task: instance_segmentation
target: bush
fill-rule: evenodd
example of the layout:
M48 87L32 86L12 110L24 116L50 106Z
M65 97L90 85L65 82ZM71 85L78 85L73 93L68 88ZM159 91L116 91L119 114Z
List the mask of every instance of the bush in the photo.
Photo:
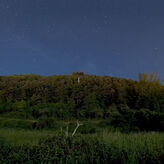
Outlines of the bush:
M112 125L117 128L120 128L122 131L127 132L131 130L133 130L134 114L133 110L132 110L126 105L120 105L118 106L116 107L118 108L114 108L113 111L110 112L110 119L111 125Z
M135 119L136 117L135 125L141 129L142 130L160 131L164 130L164 116L163 118L164 114L162 113L161 113L149 110L150 109L143 109L145 108L141 109L135 112Z

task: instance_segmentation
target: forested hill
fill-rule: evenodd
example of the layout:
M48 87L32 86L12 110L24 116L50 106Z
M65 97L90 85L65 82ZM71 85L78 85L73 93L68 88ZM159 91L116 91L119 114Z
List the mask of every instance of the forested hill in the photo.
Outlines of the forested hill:
M95 118L96 117L106 118L110 116L112 111L121 110L125 111L124 108L134 111L139 110L137 111L145 110L149 112L163 113L164 109L164 88L154 73L151 74L149 79L147 74L140 74L138 82L130 79L118 78L107 76L102 76L88 75L81 72L76 72L71 75L55 75L47 77L33 74L29 75L20 75L0 76L0 113L11 112L16 112L30 111L32 116L35 117L39 117L43 113L49 113L52 109L55 116L59 117L64 118L68 116L75 117ZM120 113L123 111L119 111Z
M160 82L153 77L152 80L148 80L143 74L139 81L135 81L130 79L117 78L108 76L104 76L86 75L78 72L71 75L55 75L47 77L33 74L29 75L20 75L0 76L0 96L1 100L5 102L10 101L14 102L23 100L30 102L30 105L35 105L39 103L53 103L62 102L67 103L73 100L78 108L82 107L86 99L91 98L99 105L103 107L107 107L113 104L127 104L131 108L137 109L140 108L147 108L153 110L159 111L163 109L164 105L164 89Z
M56 75L45 77L47 76L42 76L33 74L29 75L20 75L0 76L0 94L1 100L5 101L9 100L13 102L22 100L29 101L32 106L38 103L45 102L54 102L52 103L61 102L67 103L71 99L75 101L76 105L81 106L85 98L90 95L94 95L97 100L99 104L103 104L107 106L113 103L122 103L120 97L124 90L135 88L137 83L135 81L128 79L116 78L108 76L104 76L86 75L82 73L74 73L71 75ZM129 92L128 90L129 94L132 94Z

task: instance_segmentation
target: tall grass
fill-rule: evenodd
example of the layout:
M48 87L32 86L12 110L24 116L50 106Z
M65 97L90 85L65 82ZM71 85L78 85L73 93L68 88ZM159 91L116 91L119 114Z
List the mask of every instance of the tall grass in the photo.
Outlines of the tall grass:
M157 159L160 155L161 158L164 158L164 133L152 132L148 132L132 133L126 134L118 132L115 132L111 133L107 131L104 131L101 136L101 140L106 144L112 148L113 159L114 158L118 158L124 152L126 155L126 163L140 163L141 158L142 156L142 160L144 159L152 161L157 161Z
M51 163L52 161L56 161L56 163L80 163L110 163L137 164L139 163L144 164L160 164L164 163L164 133L154 132L147 132L131 133L127 134L119 132L110 132L106 130L93 134L81 134L77 133L73 138L70 133L67 138L64 131L59 133L52 130L32 130L10 129L0 129L0 157L3 158L3 164L7 161L9 162L22 161L34 162Z

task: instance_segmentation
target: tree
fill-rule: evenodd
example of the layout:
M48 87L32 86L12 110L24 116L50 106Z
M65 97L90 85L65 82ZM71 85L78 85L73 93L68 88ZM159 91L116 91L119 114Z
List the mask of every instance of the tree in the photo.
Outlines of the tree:
M93 118L97 116L102 117L103 115L103 110L100 108L98 100L97 100L95 95L91 93L90 95L89 93L89 95L85 97L84 102L82 108L84 111L86 117L90 117Z
M70 115L75 116L76 110L75 112L76 108L76 105L74 100L73 99L69 99L67 103L67 105L68 111Z
M160 101L162 97L161 94L162 89L163 91L163 87L161 83L160 84L160 80L157 75L153 72L150 74L150 78L148 78L148 74L146 73L140 74L139 77L139 81L136 85L137 101L136 99L137 105L136 103L137 108L148 108L148 109L160 111Z

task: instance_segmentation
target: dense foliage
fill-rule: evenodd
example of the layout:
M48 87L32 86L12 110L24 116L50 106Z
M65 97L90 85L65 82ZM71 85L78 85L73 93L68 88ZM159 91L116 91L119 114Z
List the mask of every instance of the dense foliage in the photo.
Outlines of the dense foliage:
M111 134L115 137L108 136L104 136L108 138L109 143L105 142L105 138L101 139L97 137L92 136L83 136L69 137L71 136L66 137L62 135L55 135L54 137L50 137L42 140L36 145L12 145L0 143L0 163L4 164L11 163L47 163L76 164L74 163L83 164L101 164L99 163L108 164L108 163L115 164L117 163L122 164L131 164L138 163L143 164L147 163L152 164L162 164L164 161L164 148L162 144L163 140L162 138L162 134L156 136L156 134L146 135L138 136L140 135L131 135L133 136L127 135L126 136L118 134ZM112 143L112 142L117 139L117 142ZM155 140L152 138L155 137ZM145 148L145 144L147 145Z
M6 115L19 118L30 118L39 120L32 126L37 128L41 128L45 126L51 127L53 122L56 118L64 120L74 118L91 118L108 119L114 127L119 127L124 130L164 130L164 88L154 73L152 73L149 79L146 73L140 75L139 81L135 81L130 79L116 78L108 76L104 76L86 75L81 72L76 72L71 75L57 75L45 77L46 76L32 75L22 75L0 76L0 115Z

